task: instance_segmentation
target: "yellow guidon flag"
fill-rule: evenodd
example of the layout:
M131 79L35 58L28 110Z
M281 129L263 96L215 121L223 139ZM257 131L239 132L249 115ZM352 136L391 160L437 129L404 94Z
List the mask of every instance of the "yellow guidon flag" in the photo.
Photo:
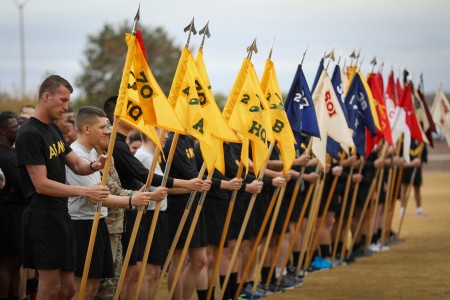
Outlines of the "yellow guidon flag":
M223 111L223 116L228 122L229 126L243 136L242 140L243 144L241 155L241 160L248 171L248 155L249 143L251 142L253 165L255 173L257 176L261 168L268 158L268 142L274 143L271 125L269 106L260 85L253 65L249 59L245 58Z
M120 117L121 121L126 122L136 128L150 138L162 151L161 146L155 127L159 127L168 130L181 133L186 133L172 108L169 104L166 97L154 77L148 65L140 31L137 30L136 35L130 34L126 34L126 42L128 47L128 51L125 66L129 71L123 74L122 82L126 82L126 90L120 89L119 95L114 114Z
M188 48L184 46L176 71L169 96L169 102L174 109L182 126L186 129L187 133L195 138L199 141L203 159L209 172L213 171L217 156L214 150L214 142L211 133L213 120L209 116L204 108L208 106L211 98L206 96L208 91L201 86L203 81L198 71L194 60L192 54Z
M295 149L294 145L296 144L295 138L284 108L281 91L279 86L273 61L267 58L261 82L261 87L264 93L266 101L268 101L270 114L272 123L272 129L274 138L277 142L278 147L279 147L284 168L284 173L287 173L290 169L295 159Z
M235 143L240 143L240 141L224 119L212 93L210 81L206 69L203 57L203 52L201 48L197 51L196 60L195 59L198 74L197 89L197 93L205 98L204 104L202 106L206 113L206 115L210 121L209 124L211 130L211 134L213 138L214 146L217 157L215 164L215 168L223 174L225 174L225 165L223 147L223 142L225 141Z

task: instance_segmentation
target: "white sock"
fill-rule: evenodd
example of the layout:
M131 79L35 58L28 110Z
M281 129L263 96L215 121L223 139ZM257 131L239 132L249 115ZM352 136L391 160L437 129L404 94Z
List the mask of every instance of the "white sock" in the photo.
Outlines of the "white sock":
M400 216L403 216L405 212L405 208L403 207L401 207L400 210Z

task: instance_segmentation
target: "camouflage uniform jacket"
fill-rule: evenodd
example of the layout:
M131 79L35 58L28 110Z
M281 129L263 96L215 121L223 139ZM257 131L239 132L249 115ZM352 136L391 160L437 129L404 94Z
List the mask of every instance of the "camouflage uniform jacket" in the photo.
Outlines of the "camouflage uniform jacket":
M124 208L108 208L108 215L105 219L108 229L110 234L115 234L124 232ZM127 196L133 195L134 191L123 189L117 172L115 168L111 166L111 169L107 184L111 194L119 196Z

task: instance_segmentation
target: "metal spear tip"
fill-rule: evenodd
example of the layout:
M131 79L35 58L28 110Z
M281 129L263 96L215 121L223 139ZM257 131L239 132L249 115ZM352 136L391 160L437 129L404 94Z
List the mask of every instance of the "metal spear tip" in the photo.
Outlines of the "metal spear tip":
M140 18L140 2L138 8L138 9L134 19L135 22L139 22Z
M332 51L324 56L324 58L328 58L334 61L335 59L334 48Z
M254 54L258 53L258 50L256 44L256 39L255 37L252 43L249 47L247 47L248 57L250 60L253 52L256 53Z
M307 45L307 46L303 54L300 64L303 65L304 60L309 47L309 41Z
M374 66L378 65L377 64L376 56L373 56L375 57L371 60L370 64Z
M353 51L350 55L349 57L352 58L356 58L356 54L354 49Z
M187 27L184 28L184 32L188 32L188 31L193 33L194 35L198 33L197 32L194 25L194 16L192 20L190 23Z
M203 35L209 38L210 38L211 34L210 36L209 25L209 19L208 21L204 27L199 31L199 35Z

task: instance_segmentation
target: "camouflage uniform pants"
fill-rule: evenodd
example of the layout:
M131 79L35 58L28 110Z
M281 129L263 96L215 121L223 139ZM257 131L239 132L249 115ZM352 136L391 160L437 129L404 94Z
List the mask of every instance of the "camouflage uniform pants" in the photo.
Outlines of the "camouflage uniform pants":
M98 292L95 299L100 300L108 300L113 299L120 274L122 266L122 250L121 237L121 233L116 234L110 234L111 247L113 256L114 264L114 278L101 279Z

